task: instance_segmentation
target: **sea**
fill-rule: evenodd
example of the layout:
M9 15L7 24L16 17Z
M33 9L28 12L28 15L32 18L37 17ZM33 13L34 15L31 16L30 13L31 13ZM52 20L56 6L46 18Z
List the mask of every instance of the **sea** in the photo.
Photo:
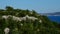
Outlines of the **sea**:
M60 23L60 16L47 16L50 20L55 22Z

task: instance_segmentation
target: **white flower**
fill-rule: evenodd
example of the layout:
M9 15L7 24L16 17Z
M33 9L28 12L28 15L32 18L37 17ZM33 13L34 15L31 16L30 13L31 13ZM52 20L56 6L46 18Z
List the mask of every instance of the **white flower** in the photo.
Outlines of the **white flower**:
M8 15L8 17L12 17L12 15Z
M26 15L25 17L29 19L34 21L34 20L38 19L37 18L30 16Z
M10 15L6 16L8 15L3 15L2 18L7 19L10 17L13 17Z
M26 15L25 17L28 18L30 16Z
M26 17L20 17L20 19L26 21Z
M23 26L22 22L20 25Z
M2 15L2 18L7 19L8 17L12 17L12 19L16 21L20 21L25 20L25 22L27 18L31 20L35 21L37 18L30 16L26 15L25 17L15 17L17 16L7 15L9 16L4 15L3 17Z
M21 20L25 20L25 22L28 17L29 19L29 17L27 14L26 16L21 18Z
M23 21L18 17L13 16L13 20L19 21Z
M7 19L9 17L5 15L3 16L2 17L2 18Z
M17 21L23 21L18 17L16 17Z
M40 23L42 23L42 20L39 20Z
M30 17L28 18L34 21L38 18L32 17Z
M10 30L9 28L5 28L4 30L5 34L8 34Z

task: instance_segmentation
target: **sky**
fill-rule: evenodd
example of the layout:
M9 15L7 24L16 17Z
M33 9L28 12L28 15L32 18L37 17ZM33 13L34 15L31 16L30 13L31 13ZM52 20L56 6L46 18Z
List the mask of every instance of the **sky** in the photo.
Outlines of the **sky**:
M39 13L51 13L56 12L60 12L60 0L0 0L0 9L4 9L6 6L9 6L20 9L25 9L34 10Z

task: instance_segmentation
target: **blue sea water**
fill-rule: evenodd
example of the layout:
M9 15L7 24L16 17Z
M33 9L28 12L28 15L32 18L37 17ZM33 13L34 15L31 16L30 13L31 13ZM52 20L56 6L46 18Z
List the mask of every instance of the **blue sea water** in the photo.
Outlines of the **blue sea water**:
M60 23L60 16L47 16L51 21L56 21L54 22Z

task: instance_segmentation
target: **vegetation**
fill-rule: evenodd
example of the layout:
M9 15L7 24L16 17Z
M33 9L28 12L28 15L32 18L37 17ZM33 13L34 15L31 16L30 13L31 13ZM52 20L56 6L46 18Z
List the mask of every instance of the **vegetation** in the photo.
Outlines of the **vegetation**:
M60 34L60 30L59 27L57 27L58 24L54 22L52 22L45 16L39 14L33 10L31 11L27 9L28 10L16 9L12 8L14 7L7 6L6 9L0 9L0 34L4 34L4 32L5 34L4 29L8 27L10 30L9 34ZM21 17L25 17L26 15L31 16L39 19L34 21L33 21L27 18L25 19L27 20L17 21L13 20L13 17L11 17L12 16L19 17L20 18ZM5 15L8 16L9 15L11 16L9 17L7 18L9 19L4 19L1 17ZM41 20L40 22L38 21Z

